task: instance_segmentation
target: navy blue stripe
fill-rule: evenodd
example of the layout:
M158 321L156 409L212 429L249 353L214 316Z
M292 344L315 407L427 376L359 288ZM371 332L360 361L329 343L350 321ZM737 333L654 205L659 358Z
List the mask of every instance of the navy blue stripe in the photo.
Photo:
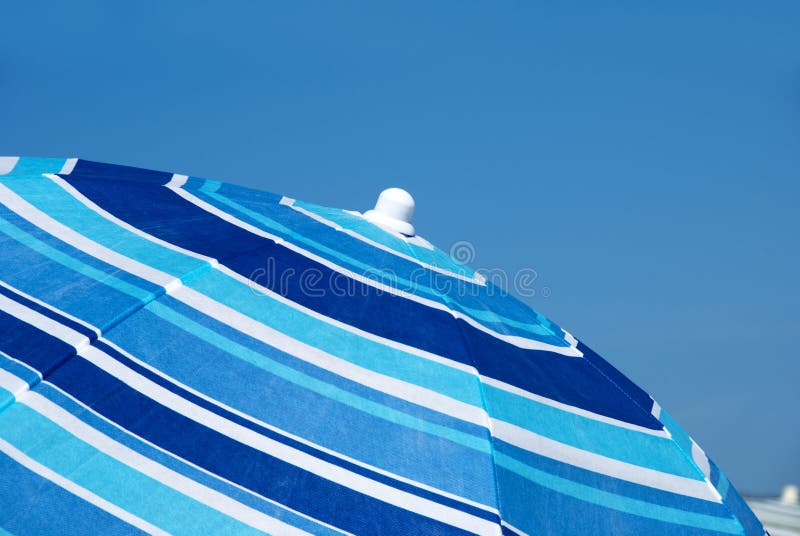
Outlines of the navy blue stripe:
M371 479L447 506L487 520L499 522L498 516L493 513L395 479L363 467L325 452L264 427L212 403L207 400L188 391L147 369L119 352L103 341L98 341L94 345L126 366L168 390L197 405L229 420L269 438L309 454L315 457Z
M67 361L50 375L48 381L115 423L150 442L220 476L289 507L350 532L369 534L393 532L402 527L426 534L463 534L459 529L404 509L396 507L337 484L234 440L155 402L82 358ZM0 313L0 333L24 330L26 336L43 342L41 348L66 346L63 342L13 317ZM9 337L0 337L0 350L34 368L41 360L31 351L16 353L19 346Z
M10 289L0 286L0 294L13 300L20 304L33 310L73 330L78 332L92 340L96 339L97 336L95 331L76 321L57 313L46 307Z
M324 368L295 357L246 334L193 308L167 295L159 298L159 302L191 320L208 328L230 340L234 341L275 361L330 384L382 405L445 427L461 431L476 437L488 439L488 431L486 427L456 418L427 407L404 400L336 374ZM180 330L189 337L195 337L176 325L175 330ZM143 318L149 314L146 310L138 313ZM159 318L154 315L149 321L158 322ZM114 339L113 332L109 339Z
M500 521L496 514L464 503L431 491L403 482L340 458L266 428L225 409L173 383L126 356L102 340L95 340L93 345L126 366L164 388L224 418L272 439L326 461L371 479L410 493L494 522ZM33 308L49 318L74 329L80 327L93 341L96 337L94 331L52 310L35 303L13 291L0 287L0 293L26 306ZM73 348L65 344L65 348Z
M24 362L39 372L45 377L75 354L75 348L54 337L48 335L44 337L40 336L43 332L9 314L4 311L0 311L0 349L14 358Z
M286 298L327 316L372 333L464 363L476 366L481 373L537 394L600 414L653 429L661 429L660 422L638 406L586 360L569 358L549 352L526 350L510 345L455 318L450 314L354 281L347 282L356 291L345 296L334 296L330 291L321 297L307 290L308 281L302 282L299 274L314 272L322 276L314 288L329 289L334 285L341 286L341 274L260 236L255 235L210 214L159 185L169 182L170 174L147 175L145 180L137 170L128 181L127 169L116 165L103 171L102 165L80 161L73 172L65 178L78 190L104 209L130 224L172 244L215 258L242 276L250 278L257 270L274 266L278 276L262 278L259 283ZM282 278L291 269L295 277ZM123 180L98 180L101 176Z

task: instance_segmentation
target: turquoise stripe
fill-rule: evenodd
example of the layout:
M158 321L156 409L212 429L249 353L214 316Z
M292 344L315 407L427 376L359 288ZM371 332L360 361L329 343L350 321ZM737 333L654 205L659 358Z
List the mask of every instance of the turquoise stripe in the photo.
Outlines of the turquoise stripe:
M15 166L10 172L2 177L6 177L26 175L39 175L45 173L59 173L67 161L63 158L48 158L26 157L20 157Z
M384 374L429 388L470 404L480 406L481 402L477 381L473 375L448 366L432 362L369 340L310 316L262 294L257 294L248 286L216 270L211 270L200 276L197 281L184 281L190 287L269 326L284 332L301 341L329 352L342 358ZM197 268L196 277L207 264L144 239L103 218L76 200L52 181L35 179L14 181L13 186L14 191L55 219L87 237L137 261L165 271L177 277ZM85 273L100 281L109 276Z
M639 516L669 523L732 534L741 534L741 528L733 518L723 518L664 506L616 494L572 481L534 468L502 453L496 452L495 457L497 465L513 472L535 483L566 495L594 504Z
M29 248L72 270L92 279L99 281L115 290L131 296L143 302L151 300L153 295L147 291L114 276L90 266L56 249L14 225L0 216L0 232L10 237Z
M476 407L483 407L477 378L470 373L424 359L367 339L314 318L290 306L260 294L256 295L250 287L212 269L188 282L187 286L289 336L367 369L436 391ZM40 191L35 200L49 213L79 227L79 231L98 242L104 236L115 236L114 243L119 246L121 233L139 244L127 253L140 262L151 264L150 257L179 259L178 264L187 262L185 256L139 237L98 216L50 181L36 180L41 185L33 190ZM65 265L100 281L109 281L108 275L90 268L50 248L42 253L59 258ZM112 279L117 289L140 298L144 292L136 287L119 286ZM563 418L545 407L539 411L551 413L553 420ZM571 444L584 448L576 432ZM613 457L621 456L624 460L626 452L617 453L610 450L604 451ZM511 404L497 404L516 408L524 401ZM647 460L639 460L644 467L651 467ZM73 201L68 211L63 208L69 200ZM556 427L551 426L548 433L557 434ZM506 416L512 422L525 422L510 417ZM501 393L497 396L520 398ZM79 223L95 220L92 225ZM35 181L16 181L22 184Z
M684 452L687 455L691 458L692 446L692 441L690 437L665 410L662 409L659 418L660 421L669 432L673 439Z
M450 299L429 287L400 276L390 270L381 270L375 266L365 263L291 230L283 225L228 198L214 192L220 185L215 182L209 185L208 180L196 192L203 192L206 201L222 209L219 205L232 209L253 223L259 224L268 231L280 233L282 238L288 237L296 243L302 244L341 266L357 273L374 275L383 283L402 290L413 293L457 309L475 319L488 324L509 325L530 332L533 336L554 338L554 333L545 326L507 318L492 311L475 309ZM567 346L562 340L560 345Z
M676 450L676 445L668 438L655 436L606 423L555 408L502 390L485 383L483 387L487 411L491 417L510 423L525 429L575 447L636 465L667 473L699 480L703 480L695 466Z
M719 481L717 484L716 488L718 492L722 497L723 501L727 499L727 495L730 488L730 482L726 476L722 471L718 469L719 471Z
M47 215L88 238L123 255L184 280L196 272L208 269L210 265L205 261L186 255L158 245L113 223L88 208L58 185L52 181L40 178L26 179L4 181L5 185Z
M406 279L398 276L394 272L384 270L358 260L297 233L272 219L239 204L221 195L209 191L203 187L198 190L203 193L206 201L219 204L234 210L264 227L269 231L273 231L291 239L296 243L302 244L322 253L327 255L329 259L337 263L342 262L348 266L342 266L358 273L369 273L381 277L381 282L394 285L395 288L407 289L413 292L420 289L430 299L441 302L440 297L431 293L429 287L424 287Z
M389 422L450 440L456 443L483 453L490 453L489 442L484 439L433 423L377 403L307 375L297 370L278 363L199 324L154 300L145 308L163 319L170 322L200 339L247 362L295 384L369 414L383 419Z
M393 422L449 439L479 451L486 452L488 448L486 442L474 436L434 424L361 398L349 392L331 386L267 359L263 356L235 343L156 302L151 302L149 307L152 312L203 340L277 375L313 391L336 399L358 409ZM28 246L69 269L108 285L124 293L138 298L143 302L153 299L146 291L94 268L55 249L0 218L0 229ZM361 350L374 361L382 357L386 362L393 363L394 359L378 352L389 349L372 342L363 348L365 341L356 335L348 334L357 348L362 345ZM92 319L86 317L85 311L77 309L59 299L49 300L54 306L90 323ZM452 386L452 390L461 393L466 392L471 387L477 394L477 381L473 376L461 373L465 384ZM240 289L245 288L241 284L218 272L213 272L223 285ZM434 367L445 370L434 371L430 378L437 381L446 377L451 368L433 363ZM287 306L286 311L273 313L283 319L290 313L307 320L314 320ZM331 333L320 333L337 341L335 333L338 329L326 325ZM37 287L22 289L37 298ZM304 329L319 333L319 329L305 325ZM474 402L480 403L478 393ZM296 330L298 335L302 335L302 330ZM228 289L223 289L222 294L228 293ZM258 317L265 322L269 319ZM235 347L238 352L230 352ZM370 346L378 347L371 350Z
M339 329L324 323L321 329L316 320L276 301L265 299L255 304L251 292L237 299L243 285L213 270L188 285L210 295L220 294L217 299L265 323L273 323L277 329L364 367L426 387L479 407L481 402L474 376L394 350L349 333L343 339ZM687 474L659 461L663 452L638 443L652 443L655 438L584 418L578 418L574 426L565 427L558 424L564 417L576 419L572 414L487 386L487 404L494 417L529 429L528 422L534 423L537 432L574 446L673 474ZM65 266L143 301L149 301L149 294L142 289L87 265L51 247L0 218L0 229L32 248ZM376 410L360 409L397 423L399 418L391 414L401 414L405 425L454 440L458 443L483 452L484 447L477 438L464 434L459 438L443 433L446 428L437 431L434 424L416 423L415 419L376 404ZM227 351L230 347L226 339L214 333L217 340L206 338L198 329L206 329L182 317L154 309L153 312L196 336ZM243 347L243 352L234 352L236 356L280 375L277 371L266 366L264 357ZM302 382L303 375L289 377L282 375L285 379L326 396L332 396L321 387ZM660 456L646 457L635 451L631 457L625 448L619 449L619 445L635 445ZM606 447L598 443L586 444L584 432L595 437L609 437ZM82 313L57 302L56 306L84 319ZM338 401L360 408L358 401L338 397ZM678 464L684 459L672 457L672 464ZM422 379L419 371L428 371L427 377ZM355 397L345 390L341 396ZM687 476L697 478L696 470ZM35 294L36 289L25 288L29 292ZM155 304L166 312L172 310Z
M469 277L475 276L473 270L467 266L456 263L452 258L435 248L431 250L405 241L360 218L347 213L343 210L325 207L296 200L293 205L322 217L347 229L353 231L398 253L416 258L423 262L451 272Z
M477 377L470 373L411 354L365 338L357 334L319 320L293 307L260 293L214 269L189 282L187 286L291 337L360 366L407 382L422 386L475 406L482 406Z
M250 290L240 297L243 285L213 270L189 283L190 287L212 296L266 324L272 323L276 329L366 368L429 388L478 407L482 404L474 376L440 364L421 360L413 356L364 339L357 335L345 332L324 323L321 328L318 321L276 301L265 298L255 304ZM664 450L649 446L660 439L577 416L486 385L487 404L494 417L581 448L663 471L697 478L697 471L682 471L660 462ZM150 295L142 289L87 265L51 247L0 218L0 230L68 268L93 278L142 301L149 301ZM202 327L182 317L154 309L154 313L198 337L227 351L230 347L228 341L215 333L215 341L202 335ZM248 349L234 355L280 375L267 367L263 356L253 352L248 359ZM484 447L472 436L464 434L459 438L449 437L458 443L483 451ZM320 388L299 380L303 375L283 378L326 396L331 395ZM397 421L388 407L373 411L360 408L379 417ZM609 438L605 447L599 443L586 444L586 434L599 438ZM56 306L86 320L82 312L56 301ZM629 450L619 445L633 445L655 455L646 457L634 450L631 456ZM408 425L441 436L434 425ZM558 425L566 417L576 421L572 427ZM336 398L349 405L359 408L359 401ZM683 458L671 457L672 464L680 464ZM27 292L35 294L36 288L23 288ZM166 312L172 310L155 304ZM421 371L429 372L425 377L421 377ZM355 396L343 390L347 397Z
M0 421L0 436L33 459L99 496L135 515L169 532L186 534L229 533L244 533L260 534L260 532L188 497L160 483L105 454L79 439L33 410L22 404L16 404L7 410Z

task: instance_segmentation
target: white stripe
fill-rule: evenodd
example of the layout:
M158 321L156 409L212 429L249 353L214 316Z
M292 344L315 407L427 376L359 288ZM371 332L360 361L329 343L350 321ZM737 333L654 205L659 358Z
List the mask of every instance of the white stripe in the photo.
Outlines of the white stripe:
M57 175L51 174L45 174L45 176L67 192L78 201L105 219L126 230L138 236L161 246L180 253L206 262L213 267L218 266L218 261L213 258L185 249L146 233L111 214L85 196L68 182Z
M124 270L155 283L169 290L181 284L180 280L168 274L120 254L95 242L57 221L32 205L4 185L0 183L0 201L17 214L59 239L95 257Z
M25 201L0 184L0 199L20 214L51 233L66 241L78 242L81 249L94 252L95 256L133 273L162 285L167 281L168 293L204 313L260 340L267 341L274 346L300 358L366 385L394 395L414 403L424 400L439 411L485 427L486 419L483 410L418 386L376 373L368 369L359 367L289 337L193 290L180 286L180 280L110 250L60 224Z
M32 387L26 381L12 374L6 370L0 369L0 388L2 388L9 392L17 399ZM7 354L0 352L0 355L4 356Z
M357 335L400 351L408 353L476 375L477 373L474 367L419 349L371 333L329 317L323 315L314 310L292 301L260 285L223 265L219 264L217 260L177 246L142 231L104 210L82 194L67 182L56 175L46 174L46 176L88 208L114 224L136 235L168 249L208 262L213 268L258 292L314 318ZM186 176L174 175L170 184L180 184Z
M38 393L31 391L19 401L25 404L87 444L145 475L207 506L259 530L282 534L308 534L303 531L236 501L224 494L204 486L146 457L105 435Z
M485 415L482 409L420 386L378 373L370 369L359 366L290 337L281 332L263 324L192 289L182 286L171 295L199 311L259 340L267 342L274 347L324 369L380 391L416 404L423 404L438 411L480 426L486 426Z
M657 401L653 400L653 405L651 411L651 413L655 419L660 420L660 417L662 409L660 405L659 405Z
M687 496L719 503L719 495L712 492L713 488L708 482L670 474L632 464L580 449L551 439L514 425L498 420L492 419L493 433L497 438L518 447L555 460L601 474L641 485Z
M80 351L83 357L158 402L230 437L334 481L339 482L359 491L381 488L389 498L379 497L387 502L400 505L406 504L403 500L408 498L425 503L430 502L365 478L264 437L187 401L123 366L95 347L89 346ZM493 436L516 446L556 460L602 474L651 487L698 498L719 502L719 495L711 492L710 483L669 474L631 464L586 451L551 439L502 421L491 419ZM53 322L48 318L20 305L15 312L15 316L38 327L37 322ZM63 334L68 328L63 326L53 333ZM429 516L435 518L440 512L434 508ZM419 506L410 503L409 508L417 512ZM432 502L438 508L447 508Z
M8 298L4 295L0 295L0 310L4 311L14 316L38 327L47 333L56 337L77 349L84 347L90 343L90 339L84 335ZM61 356L51 356L57 358Z
M20 157L0 157L0 175L4 175L9 173L13 170L17 163Z
M487 527L495 525L465 513L403 491L352 472L269 438L238 424L232 422L208 410L190 402L129 369L95 347L88 347L81 352L81 356L97 366L153 400L209 428L246 445L364 494L467 530L486 532Z
M480 375L481 381L485 384L536 402L567 412L600 422L646 434L664 438L668 437L667 433L664 429L660 430L655 430L602 415L538 395L519 388L496 379Z
M25 392L29 390L30 386L27 382L13 374L3 369L0 369L0 387L12 393L12 394L16 400Z
M356 491L383 501L455 526L482 534L492 534L496 532L496 524L457 510L375 481L314 457L308 454L261 435L188 401L124 366L94 346L86 346L79 351L80 356L157 402L203 425L235 440ZM18 318L39 328L51 327L52 320L22 305L18 305L12 313ZM64 332L73 331L65 326L50 332L65 341L75 339L74 335ZM6 305L0 302L0 308Z
M702 472L707 479L710 478L710 466L708 458L698 444L693 440L691 440L692 445L691 452L692 458L694 462L697 466Z
M139 236L168 249L208 262L213 268L238 281L282 303L317 319L365 338L398 350L454 368L478 376L474 367L370 333L320 314L313 310L291 301L263 287L218 263L216 259L198 254L152 236L110 214L87 198L68 183L56 175L46 174L48 178L52 180L77 200L109 221ZM653 432L643 428L545 398L490 378L482 377L484 382L512 393L597 420L649 433ZM354 381L361 381L366 370L369 377L384 377L383 375L370 371L334 357L341 366L337 368L337 374ZM448 415L485 427L488 426L482 407L480 413L476 414L474 410L459 411ZM426 398L419 399L417 394L411 394L410 398L396 392L388 391L386 385L378 381L374 383L364 383L368 386L418 404ZM226 320L225 316L218 316L207 307L205 313L238 330L239 326ZM172 178L170 184L179 186L186 182L187 176L175 174ZM308 361L320 366L327 366L327 358ZM269 339L261 338L253 329L248 334L260 340L270 343ZM24 213L19 214L38 226L37 220ZM433 408L445 413L450 403ZM306 360L306 355L294 354L297 358ZM280 332L276 332L290 341L294 341ZM177 286L181 284L179 279L173 279ZM245 316L250 324L257 322ZM102 260L114 264L114 262L98 256ZM67 242L67 237L58 236ZM471 409L475 406L463 404ZM83 239L95 245L90 239ZM165 274L161 279L171 277ZM147 275L140 275L147 280ZM275 331L265 326L267 330Z
M114 343L101 337L102 341L133 361L170 382L219 407L231 412L256 424L341 459L397 480L441 495L490 512L500 514L496 509L471 500L379 468L342 454L314 443L264 422L212 398L169 376L132 355ZM34 311L21 305L23 309L16 312L23 314L19 318L34 323L43 319L47 320L47 317L33 315ZM59 315L70 316L63 311L46 303L36 300L41 305ZM28 384L12 375L8 375L12 378L21 383L18 387L23 391L28 389ZM15 292L19 292L30 299L34 299L15 288L0 281L1 285ZM99 334L99 330L90 324L77 320L83 325ZM9 357L37 374L39 372L14 359Z
M528 534L520 529L511 524L504 520L501 520L501 524L511 530L518 534L520 536L528 536Z
M437 410L478 425L485 426L485 417L482 409L456 400L428 389L358 366L294 339L198 292L183 286L179 279L109 249L61 224L34 207L4 186L0 184L0 201L24 218L61 240L105 262L164 287L168 294L207 315L242 332L292 354L298 358L330 370L344 377L416 404L428 400ZM6 298L9 305L17 310L22 306ZM45 317L43 322L53 322Z
M270 240L345 276L361 283L424 305L431 308L447 312L453 316L464 321L473 327L507 343L523 348L547 351L567 356L582 357L582 353L573 345L566 347L553 345L525 337L509 335L497 332L485 326L468 315L452 309L441 303L381 283L370 278L346 269L248 223L243 221L211 204L202 200L185 190L174 185L180 184L184 176L174 177L166 186L184 199L223 220L254 234Z
M78 158L68 158L59 172L60 175L66 175L70 174L73 170L77 162Z
M100 329L64 311L55 308L49 304L39 299L24 292L19 289L8 284L4 281L0 280L0 286L14 293L18 294L31 301L41 306L57 313L61 316L65 317L74 322L92 331L99 337L101 333Z
M383 251L390 253L398 257L421 266L429 270L485 287L486 282L484 277L476 272L475 277L471 277L453 272L444 268L432 265L412 256L400 252L349 229L347 229L336 223L327 219L320 215L295 205L295 199L290 198L283 196L279 203L283 205L287 206L300 213L325 225L333 228ZM433 249L433 246L425 241L428 245L422 244L427 249ZM361 216L358 212L347 211L356 216Z
M260 420L250 415L210 397L203 393L194 389L131 355L111 341L100 339L106 344L141 366L148 369L153 373L218 407L235 414L240 417L303 444L343 460L413 486L426 490L492 513L500 515L497 509L431 486L379 468L312 442L302 437L298 436Z
M173 175L168 183L164 185L166 187L170 189L178 189L182 187L188 180L188 175L174 174Z
M15 461L29 470L50 481L76 496L101 509L123 521L149 534L158 535L167 535L168 533L108 501L66 478L29 457L9 443L0 438L0 450Z
M122 427L117 423L109 419L59 387L47 381L43 381L40 383L59 393L87 412L123 433L175 460L228 485L234 487L247 494L274 505L281 509L288 511L310 520L314 523L324 526L347 535L349 533L277 502L269 498L218 475L179 456ZM39 373L28 365L1 352L4 356L41 377ZM18 381L21 379L7 373L14 380ZM105 343L114 346L112 342L103 340ZM4 378L0 376L0 387ZM0 374L4 371L0 370Z

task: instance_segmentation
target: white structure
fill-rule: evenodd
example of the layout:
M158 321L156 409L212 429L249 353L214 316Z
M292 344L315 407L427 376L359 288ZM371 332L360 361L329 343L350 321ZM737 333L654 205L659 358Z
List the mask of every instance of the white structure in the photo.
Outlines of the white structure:
M366 219L391 231L402 234L406 236L415 236L415 230L411 222L411 218L413 214L415 206L414 200L408 192L399 188L390 188L383 191L380 195L377 201L374 209L368 211L363 215Z
M746 500L748 504L759 519L772 536L800 536L800 499L797 485L788 485L783 488L780 498L750 498Z

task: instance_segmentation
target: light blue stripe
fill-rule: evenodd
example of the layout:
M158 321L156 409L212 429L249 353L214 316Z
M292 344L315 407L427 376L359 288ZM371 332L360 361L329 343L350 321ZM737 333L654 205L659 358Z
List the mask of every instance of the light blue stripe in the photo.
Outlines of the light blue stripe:
M289 306L262 295L256 295L251 288L213 269L188 282L188 286L256 320L272 327L294 338L368 369L424 387L477 407L483 407L476 377L451 367L426 360L372 341L313 318ZM64 204L58 198L66 197L74 202L69 211L70 222L83 227L81 231L93 239L99 228L105 228L102 235L107 237L116 236L115 243L119 243L119 234L124 233L141 242L141 247L128 252L138 260L149 264L149 253L159 258L166 249L174 259L184 256L138 237L98 216L50 181L38 180L42 184L48 185L37 197L37 201L45 204L44 209L60 217L66 210L56 210L55 204ZM625 458L625 445L616 445L622 450L618 452L607 451L608 456ZM79 223L91 220L93 215L99 221L89 226ZM638 460L643 467L651 467L650 460ZM100 280L109 277L101 272L93 275ZM586 447L575 437L572 442L581 448ZM136 289L140 296L143 291ZM683 474L679 469L676 474Z
M222 210L226 207L234 210L253 221L247 223L261 224L266 230L276 232L288 237L296 243L302 244L341 266L357 273L367 274L394 288L415 294L457 309L475 319L485 323L494 329L502 329L501 326L512 326L528 332L538 340L545 336L551 344L553 338L558 339L559 345L567 346L562 337L558 336L545 326L511 319L489 310L472 308L455 300L449 299L440 292L434 291L429 287L400 276L392 270L382 270L375 266L365 263L304 236L265 216L210 190L217 184L206 187L207 181L195 192L203 194L204 200Z
M133 514L172 533L192 533L227 532L260 534L260 532L194 500L146 476L90 446L23 404L16 404L4 412L0 422L0 436L30 457L79 485Z
M20 157L13 169L7 174L1 177L8 177L28 175L40 175L46 173L59 173L67 159L60 158Z
M2 181L5 185L44 213L88 238L112 250L181 279L185 279L195 273L211 268L207 262L158 245L109 221L84 205L54 182L46 179L37 178Z
M31 249L72 270L92 279L99 281L115 290L131 296L141 301L148 301L153 297L151 293L112 275L92 267L56 249L16 226L0 216L0 231L20 243Z
M351 215L342 210L324 207L317 205L296 200L294 205L324 218L345 228L353 231L398 253L411 256L436 267L469 277L473 277L474 273L472 269L465 265L458 264L447 255L436 249L431 250L405 241L394 236L362 218Z
M340 532L321 525L314 520L307 518L251 492L240 489L212 474L204 472L187 464L172 454L159 450L143 441L123 428L104 419L91 409L77 402L67 395L59 388L45 381L37 384L37 392L84 422L115 440L153 460L200 483L227 495L268 515L314 534L334 535ZM7 370L21 379L31 376L38 378L38 374L31 368L15 361L0 352L0 368Z
M211 271L189 282L187 286L291 337L355 364L383 374L422 386L475 406L481 407L481 401L478 381L475 375L401 351L309 316L293 307L261 294L218 271Z
M532 467L502 453L495 453L495 459L498 466L505 468L535 483L566 495L594 504L639 516L675 524L732 534L740 534L741 530L739 525L734 519L711 516L694 512L685 511L615 494L550 474Z
M276 328L297 338L370 369L442 392L477 406L481 404L475 377L429 361L415 366L416 358L349 333L344 339L336 335L342 332L326 324L320 329L318 322L292 308L265 298L259 304L249 291L239 298L243 285L214 270L191 282L189 286L207 294L217 294L232 307L240 310L265 323L272 321ZM576 418L572 414L487 386L487 402L495 417L523 427L532 419L539 433L581 448L663 471L686 475L687 469L680 470L668 464L679 465L683 457L667 457L668 463L662 463L661 456L644 456L638 448L648 453L659 452L649 446L656 438L583 418L574 426L561 426L562 418ZM66 266L140 299L147 299L146 291L91 267L49 246L3 220L3 230L33 248ZM375 410L358 402L355 395L343 390L338 400L373 415L445 437L471 448L483 451L484 447L475 436L440 433L451 429L433 425L374 403ZM230 351L231 346L228 340L156 303L153 312L211 344ZM286 375L273 368L282 366L242 347L233 354L297 384L326 396L332 396L322 387L305 383L302 378L317 382L286 366ZM65 303L56 297L55 306L81 318L93 321L72 303ZM606 447L594 441L588 442L586 438L619 437L619 433L628 436L618 440L610 439ZM405 374L406 370L428 372L428 382L421 381L419 373ZM411 362L404 368L398 354ZM688 468L688 476L697 478L697 472ZM203 330L214 335L215 341L202 334ZM464 396L471 391L477 393L471 400ZM22 288L35 295L37 288Z
M192 277L200 276L197 281L188 281L191 277L184 277L184 283L215 300L310 345L315 346L349 361L393 377L432 389L472 405L481 406L480 395L475 376L445 365L435 363L366 339L303 313L293 307L256 292L250 287L214 269L199 276L207 265L197 260L144 239L99 216L50 180L14 180L14 191L54 218L87 237L135 260L165 271L177 277L196 269Z
M686 455L691 456L692 448L692 442L689 436L666 411L662 408L659 418L660 421L669 432L674 440L684 452Z
M303 516L251 492L224 481L212 473L205 472L189 465L172 454L157 449L115 424L111 423L92 410L74 401L53 385L44 382L38 390L41 394L93 427L132 449L153 460L200 483L268 515L313 534L327 535L342 534L340 532L324 526L314 520Z
M484 383L484 393L487 410L491 417L510 423L544 436L579 448L639 466L698 480L704 480L696 468L678 451L676 446L669 438L656 436L617 426L558 409L508 392Z
M719 469L719 481L716 487L718 492L721 496L724 501L727 497L727 495L730 488L730 482L724 473Z

